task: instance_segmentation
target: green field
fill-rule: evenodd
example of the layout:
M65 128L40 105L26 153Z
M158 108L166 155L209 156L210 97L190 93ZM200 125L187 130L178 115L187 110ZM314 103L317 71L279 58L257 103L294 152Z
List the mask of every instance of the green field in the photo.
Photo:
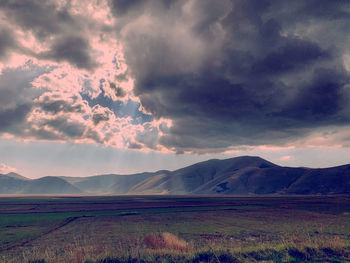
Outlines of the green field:
M46 197L0 197L0 262L223 262L350 262L350 196L329 197L321 196L262 196L242 197L232 196L228 197L216 196L146 196Z

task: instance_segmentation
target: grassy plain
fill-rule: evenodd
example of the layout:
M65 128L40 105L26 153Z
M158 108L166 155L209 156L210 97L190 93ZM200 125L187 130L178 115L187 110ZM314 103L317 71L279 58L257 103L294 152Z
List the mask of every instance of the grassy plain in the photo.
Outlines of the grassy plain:
M350 196L344 196L177 196L34 196L0 197L0 262L111 262L290 262L350 262Z

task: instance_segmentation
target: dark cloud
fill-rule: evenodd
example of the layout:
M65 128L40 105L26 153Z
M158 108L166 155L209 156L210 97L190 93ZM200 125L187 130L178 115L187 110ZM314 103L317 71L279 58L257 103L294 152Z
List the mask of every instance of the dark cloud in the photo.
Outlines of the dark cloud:
M109 0L111 11L115 16L120 17L126 15L130 15L130 13L137 15L137 13L142 12L145 10L145 6L151 4L153 8L157 6L168 9L171 5L172 3L176 3L178 1L176 0L162 0L158 1L140 0L129 1L127 0Z
M117 16L126 14L128 11L133 10L145 1L139 0L132 1L124 0L111 0L110 3L111 8L113 13Z
M0 121L1 125L0 126L0 132L17 133L18 131L18 126L19 126L24 122L27 115L30 111L31 109L31 105L27 104L22 104L24 105L17 105L16 107L5 109L0 109Z
M6 17L14 25L18 26L26 32L32 32L41 42L49 47L48 51L36 54L37 50L21 50L40 59L49 59L57 62L66 61L77 67L90 70L94 69L97 65L93 60L90 54L91 48L87 39L87 36L83 36L84 28L88 23L87 19L77 15L72 14L69 9L69 2L60 6L54 1L49 1L33 0L29 1L13 0L0 1L0 10L2 9L6 15ZM4 40L0 40L0 59L1 57L1 46L6 47L11 44L12 39L9 34Z
M50 51L39 54L39 58L49 59L60 62L61 61L66 61L75 66L79 68L93 69L97 66L91 57L89 53L90 51L90 47L88 41L82 37L76 36L66 36L62 38L58 38L53 44Z
M10 30L6 28L0 28L0 61L4 60L7 56L9 51L14 48L15 48L16 45L14 37Z
M128 148L131 149L139 150L143 148L143 146L141 144L137 143L134 142L134 143L129 142L128 144Z
M158 131L156 127L152 127L150 124L146 124L143 126L145 130L137 132L136 138L135 138L138 143L140 143L144 144L148 148L153 149L157 149L158 142L159 140L159 136ZM133 144L134 146L136 145L134 144Z
M62 31L67 30L64 28L76 28L77 24L73 17L70 14L66 8L60 8L52 1L30 0L32 1L10 0L2 0L0 3L0 7L4 10L9 20L26 30L30 30L38 37L43 39L51 35L56 34L62 33Z
M54 92L46 92L36 99L34 101L31 106L31 110L28 115L26 121L21 124L22 130L17 129L16 135L25 138L34 138L38 140L56 140L67 141L84 140L88 139L97 143L104 143L97 131L91 124L90 126L90 117L94 124L97 119L94 113L102 112L101 107L95 107L90 110L86 102L78 95Z
M93 120L94 125L98 125L99 123L107 121L110 119L110 115L113 113L107 108L103 108L99 105L97 105L92 108L93 113L92 118L92 122Z
M78 138L83 138L84 132L86 128L84 124L80 122L76 122L72 121L68 118L65 116L60 116L62 117L57 117L53 119L48 119L46 122L42 123L42 127L49 127L56 131L60 132L60 137L66 139L70 139L70 140Z
M1 72L0 79L0 109L14 108L19 105L31 104L34 98L40 95L42 91L36 88L32 87L31 82L37 77L42 74L49 72L53 68L47 67L41 67L33 65L30 61L22 67L12 68L6 68Z
M293 71L298 71L302 69L312 63L328 58L332 55L327 52L328 51L323 50L317 45L311 42L295 38L296 39L291 38L287 39L284 39L285 44L283 44L279 47L269 53L259 61L253 64L251 68L251 73L254 77L260 74L265 75L272 75L276 74L289 73Z
M342 110L349 107L348 100L346 92L345 85L349 83L349 79L347 75L330 68L322 68L314 71L309 84L302 87L296 97L286 110L287 111L281 113L286 116L301 123L300 125L311 126L321 124L340 124L349 122L349 116L343 115Z
M43 92L30 84L35 78L44 73L49 72L51 68L34 66L29 61L24 67L12 68L5 69L1 72L0 79L0 131L15 134L21 133L28 114L31 110L33 106L33 99L41 94Z
M348 12L350 5L347 1L259 1L223 1L176 1L166 7L155 4L151 1L142 1L143 8L118 1L113 1L113 8L119 10L126 17L130 15L130 19L122 18L116 28L123 27L119 33L122 37L128 67L135 80L135 94L139 97L144 108L156 118L168 118L173 120L173 126L168 133L160 139L162 144L169 148L174 148L179 151L188 150L198 151L202 149L223 150L228 147L238 145L282 144L305 135L314 129L335 125L350 125L350 118L346 113L349 108L347 86L349 82L349 73L345 70L343 55L350 52L345 43L347 36L347 29L350 25ZM158 12L158 16L152 16L153 12ZM118 19L117 10L114 16Z
M120 87L118 87L114 84L116 83L110 83L110 87L113 91L114 90L116 97L118 97L122 98L126 96L126 92Z
M82 114L86 113L87 102L81 100L80 101L78 96L74 95L68 97L68 98L60 96L62 95L60 94L53 94L53 95L49 93L50 94L43 94L40 98L36 100L35 105L41 109L45 112L52 114L65 113L80 113Z

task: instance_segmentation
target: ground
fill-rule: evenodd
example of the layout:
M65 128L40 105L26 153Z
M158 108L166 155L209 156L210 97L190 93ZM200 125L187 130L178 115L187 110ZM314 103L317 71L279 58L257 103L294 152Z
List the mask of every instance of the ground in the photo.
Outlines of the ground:
M350 262L350 196L105 196L87 197L79 196L11 197L0 197L0 262L167 262Z

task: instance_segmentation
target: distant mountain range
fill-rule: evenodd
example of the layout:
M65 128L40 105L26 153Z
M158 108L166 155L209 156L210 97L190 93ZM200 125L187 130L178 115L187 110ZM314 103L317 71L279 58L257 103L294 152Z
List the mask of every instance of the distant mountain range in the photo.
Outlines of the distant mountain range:
M0 174L0 194L230 194L234 195L265 194L350 194L350 165L346 165L328 168L316 169L300 167L301 168L282 167L258 157L243 156L223 160L213 159L173 171L164 170L152 173L142 173L126 175L108 174L89 177L45 177L38 179L29 179L15 173Z

